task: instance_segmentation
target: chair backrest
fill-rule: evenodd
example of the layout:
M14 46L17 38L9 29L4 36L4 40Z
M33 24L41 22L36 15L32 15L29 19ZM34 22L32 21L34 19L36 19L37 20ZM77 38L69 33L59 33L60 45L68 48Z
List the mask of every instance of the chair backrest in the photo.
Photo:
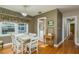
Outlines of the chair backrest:
M12 43L15 45L19 45L21 43L16 39L18 39L18 35L17 34L13 34L11 35Z
M29 33L29 35L34 36L36 36L36 33Z

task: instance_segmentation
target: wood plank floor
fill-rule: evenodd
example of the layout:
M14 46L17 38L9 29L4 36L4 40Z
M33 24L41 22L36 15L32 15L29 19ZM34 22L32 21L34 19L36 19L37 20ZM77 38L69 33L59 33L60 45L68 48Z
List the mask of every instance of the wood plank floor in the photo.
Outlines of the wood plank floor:
M43 48L40 47L39 50L40 48L39 52L40 50L39 54L78 54L79 52L79 47L74 44L73 40L66 40L61 46L57 48L49 46L48 46L44 48Z
M37 54L79 54L79 47L74 44L73 40L64 40L66 41L62 44L61 45L60 47L56 48L52 46L48 46L42 47L40 46L45 44L43 44L39 45L39 53ZM0 54L13 54L12 49L11 51L11 47L7 48L5 48L0 50Z

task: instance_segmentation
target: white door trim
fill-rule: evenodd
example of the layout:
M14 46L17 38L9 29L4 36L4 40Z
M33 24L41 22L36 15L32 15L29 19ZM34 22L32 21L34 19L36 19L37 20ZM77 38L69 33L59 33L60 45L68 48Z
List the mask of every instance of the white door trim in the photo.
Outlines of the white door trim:
M40 17L42 18L38 18L37 21L37 34L39 39L39 21L40 19L44 19L45 23L44 28L44 36L46 32L47 27L46 29L46 19L48 18L44 17Z
M77 41L78 38L76 37L78 36L77 33L77 28L78 30L77 25L77 16L75 16L75 44L79 46L79 43Z
M64 17L62 21L62 41L58 44L53 46L56 47L57 47L61 45L67 37L64 37L64 26L66 25L65 22L67 23L67 20L69 17ZM79 43L77 43L77 16L70 16L70 17L74 17L75 19L75 41L74 41L76 45L78 45L79 47ZM66 34L66 36L67 36L67 35Z
M76 45L79 45L79 43L77 43L77 16L69 16L71 17L67 17L65 18L67 19L63 19L63 24L61 25L63 25L62 29L63 29L62 39L63 37L62 41L63 39L63 43L65 39L64 34L64 24L65 26L64 21L66 20L66 22L68 18L72 18L72 17L75 18L75 40L74 41Z

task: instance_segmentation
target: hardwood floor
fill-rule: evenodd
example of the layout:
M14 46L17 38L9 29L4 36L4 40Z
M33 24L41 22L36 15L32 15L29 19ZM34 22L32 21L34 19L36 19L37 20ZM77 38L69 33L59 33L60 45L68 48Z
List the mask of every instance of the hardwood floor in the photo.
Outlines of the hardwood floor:
M12 47L5 47L7 48L0 49L0 54L13 54L13 52L11 48Z
M61 45L60 47L56 48L52 46L44 46L45 45L43 43L41 44L39 44L39 53L37 54L79 54L79 47L74 44L73 40L64 40L66 41L62 44ZM11 49L11 47L7 48L5 48L1 50L0 49L0 54L12 54L13 53ZM41 45L42 45L43 45L42 47ZM34 52L34 54L35 54L35 53Z

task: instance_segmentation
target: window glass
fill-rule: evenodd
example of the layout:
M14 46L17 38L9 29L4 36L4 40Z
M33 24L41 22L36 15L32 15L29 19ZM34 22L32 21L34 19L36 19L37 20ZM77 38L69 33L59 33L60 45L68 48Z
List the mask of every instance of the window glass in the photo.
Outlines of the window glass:
M10 23L2 23L2 34L7 34L13 32L15 32L15 29L14 24Z
M21 33L25 33L26 31L26 24L18 24L18 32Z

